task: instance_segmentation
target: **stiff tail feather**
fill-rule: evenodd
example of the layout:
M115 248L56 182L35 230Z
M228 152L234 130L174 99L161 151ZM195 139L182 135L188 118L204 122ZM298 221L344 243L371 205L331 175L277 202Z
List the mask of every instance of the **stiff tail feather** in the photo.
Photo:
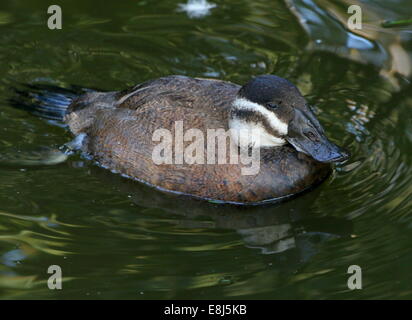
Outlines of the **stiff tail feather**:
M62 121L70 104L75 98L89 90L76 86L71 86L68 88L64 88L48 84L22 84L12 89L14 93L8 102L14 107L25 110L35 115L48 120Z

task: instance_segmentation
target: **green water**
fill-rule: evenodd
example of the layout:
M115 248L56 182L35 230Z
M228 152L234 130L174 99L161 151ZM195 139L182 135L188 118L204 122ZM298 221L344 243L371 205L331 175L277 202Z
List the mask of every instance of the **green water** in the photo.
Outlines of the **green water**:
M14 160L0 163L0 299L113 299L205 299L240 298L263 299L321 299L412 298L412 118L411 113L412 27L383 29L379 24L386 19L409 19L412 15L411 1L358 1L364 10L363 30L351 33L344 28L348 1L280 1L212 0L217 5L203 18L189 18L186 12L178 12L180 1L54 1L63 9L63 30L48 30L47 23L49 1L3 1L0 6L0 160ZM240 209L178 198L160 193L102 169L78 154L49 165L46 159L35 165L27 160L43 154L37 149L58 147L72 139L67 130L10 106L11 86L28 83L45 83L63 87L73 85L104 90L122 89L148 79L173 74L224 79L240 83L262 73L273 73L295 82L316 110L331 139L352 151L351 161L337 167L331 178L314 191L283 205ZM351 264L362 267L363 287L360 291L347 289L348 268ZM48 290L49 265L59 265L63 272L63 290Z

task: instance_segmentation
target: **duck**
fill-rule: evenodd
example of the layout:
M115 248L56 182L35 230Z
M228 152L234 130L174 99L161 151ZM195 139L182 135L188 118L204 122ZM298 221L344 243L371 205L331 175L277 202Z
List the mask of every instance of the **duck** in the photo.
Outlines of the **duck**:
M332 172L332 164L348 160L349 153L329 140L311 107L293 83L278 76L269 74L254 77L243 85L221 80L172 75L150 80L121 91L100 92L91 91L73 99L64 112L63 120L77 140L81 140L79 147L82 153L93 159L101 167L151 186L163 192L170 192L210 201L238 204L257 204L286 199L311 189L323 182ZM208 145L214 139L215 144Z

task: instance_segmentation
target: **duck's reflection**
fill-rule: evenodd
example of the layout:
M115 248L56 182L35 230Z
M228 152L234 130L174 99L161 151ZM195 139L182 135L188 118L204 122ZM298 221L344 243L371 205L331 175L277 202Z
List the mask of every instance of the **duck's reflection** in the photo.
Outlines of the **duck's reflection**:
M343 218L329 217L310 217L310 208L320 193L320 188L313 190L290 201L276 204L269 204L261 206L237 206L212 203L187 197L161 192L143 184L120 176L91 165L91 174L97 176L107 184L114 185L119 191L128 195L133 202L139 206L147 208L159 208L175 218L174 223L181 228L225 229L234 230L240 235L246 247L260 249L263 254L274 254L294 250L297 254L296 259L303 263L318 252L320 244L331 239L350 236L352 229L352 222Z

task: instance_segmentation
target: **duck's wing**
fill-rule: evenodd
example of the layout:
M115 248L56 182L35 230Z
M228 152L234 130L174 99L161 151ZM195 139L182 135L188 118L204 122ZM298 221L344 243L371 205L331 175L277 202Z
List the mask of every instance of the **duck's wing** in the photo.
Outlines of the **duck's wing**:
M183 120L190 122L191 118L204 119L209 119L212 126L215 121L225 122L227 111L241 86L229 82L211 79L193 78L182 76L169 76L145 82L123 91L115 92L89 92L74 100L69 107L65 120L74 134L87 133L89 127L95 128L102 125L100 120L104 118L110 118L119 120L126 119L130 120L134 118L140 123L146 119L164 126L166 120L174 121Z
M156 106L160 104L193 109L201 109L206 110L213 107L224 108L232 101L240 86L229 82L212 79L194 78L183 76L168 76L143 83L121 92L116 95L117 103L117 108L125 108L133 110L137 110L143 106Z

